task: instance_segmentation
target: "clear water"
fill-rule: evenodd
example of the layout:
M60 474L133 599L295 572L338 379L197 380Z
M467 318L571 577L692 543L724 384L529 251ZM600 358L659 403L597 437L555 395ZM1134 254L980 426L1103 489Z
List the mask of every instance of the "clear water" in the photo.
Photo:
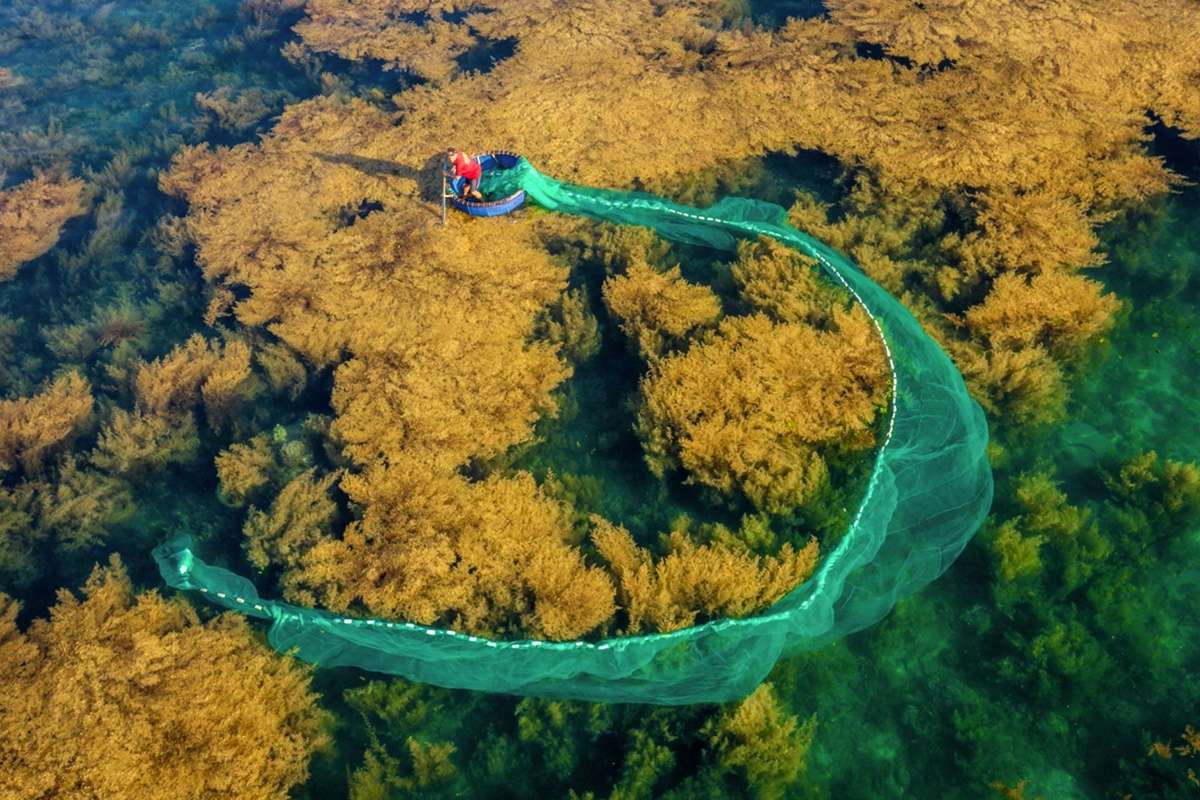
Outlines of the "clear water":
M1095 274L1127 304L1118 324L1075 377L1068 420L1031 436L993 423L1006 457L997 467L996 523L1022 512L1014 496L1021 474L1036 470L1054 476L1071 504L1089 511L1112 548L1083 585L1069 592L1050 584L1004 599L995 594L991 554L982 535L943 578L874 627L819 652L782 661L771 678L792 713L819 719L807 778L786 788L785 796L847 798L980 798L1025 779L1028 798L1184 798L1198 796L1183 763L1147 757L1147 747L1200 722L1200 520L1164 510L1152 495L1123 499L1103 480L1128 459L1152 449L1163 459L1200 461L1200 190L1193 186L1150 204L1103 231L1109 263ZM14 102L0 91L0 166L7 187L58 161L99 172L120 156L129 164L100 182L115 199L108 219L92 214L71 222L57 247L0 288L0 312L16 328L0 355L0 396L21 395L68 363L47 345L46 332L122 303L136 308L147 328L134 345L142 358L160 355L203 325L203 285L188 253L164 257L148 237L164 216L185 211L156 190L156 174L183 143L233 144L266 131L283 104L320 92L318 84L278 54L294 14L262 33L228 0L199 7L168 2L93 3L0 3L0 62L40 89ZM343 797L373 734L392 754L403 754L407 736L455 741L460 775L441 794L486 797L565 796L569 789L607 797L619 783L637 797L753 796L753 789L714 776L705 760L703 727L713 708L654 709L546 703L422 688L412 691L431 710L420 723L395 721L376 696L350 693L371 683L372 675L327 669L313 679L338 721L334 751L315 760L303 797ZM578 488L581 504L647 532L700 505L682 487L664 488L647 474L628 430L629 412L623 402L638 380L611 330L599 355L567 389L578 413L548 427L556 446L531 450L519 463L533 470L591 474ZM156 541L181 528L229 549L224 558L237 564L240 514L217 502L211 456L227 443L209 438L194 467L150 476L137 486L137 514L110 531L107 548L44 561L36 582L20 590L25 619L45 613L57 587L78 587L92 564L110 549L121 553L140 587L159 585L147 551ZM219 127L194 103L194 95L221 87L265 90L263 117L236 131ZM775 186L836 194L831 170L818 183L793 160L775 156L765 162ZM1154 146L1185 176L1200 182L1200 149L1159 128ZM344 64L346 84L366 96L396 90L398 76ZM119 355L108 352L81 365L101 396L120 396L106 376ZM290 424L321 405L319 390L290 406L270 409L269 425ZM766 23L810 7L809 3L755 4L751 8ZM397 680L371 691L401 694L409 689ZM708 269L684 252L693 270Z

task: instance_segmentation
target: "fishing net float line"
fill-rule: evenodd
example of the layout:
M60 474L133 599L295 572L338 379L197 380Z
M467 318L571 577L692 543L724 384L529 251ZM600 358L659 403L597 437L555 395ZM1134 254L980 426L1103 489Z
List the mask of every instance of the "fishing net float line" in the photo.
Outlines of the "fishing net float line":
M991 503L994 483L986 455L988 433L984 416L950 359L906 308L835 250L788 224L782 206L734 196L703 209L677 204L647 193L610 190L562 183L539 172L517 154L494 153L481 185L491 209L520 195L516 207L528 199L549 210L616 223L650 227L667 239L732 251L740 238L770 237L816 260L830 279L847 289L870 317L884 345L893 381L886 429L862 499L844 536L819 564L814 575L762 613L742 618L726 618L666 633L591 641L498 640L400 621L352 617L261 598L249 580L199 559L188 536L175 537L153 551L164 581L173 588L197 591L222 606L270 621L268 640L278 650L323 667L350 666L450 688L595 701L674 705L733 701L751 692L784 654L814 649L877 622L901 599L930 583L950 566L984 519Z

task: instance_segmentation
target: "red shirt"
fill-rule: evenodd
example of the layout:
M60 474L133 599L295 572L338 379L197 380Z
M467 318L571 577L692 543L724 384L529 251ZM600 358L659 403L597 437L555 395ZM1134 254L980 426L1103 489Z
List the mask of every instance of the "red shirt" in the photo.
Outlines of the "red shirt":
M482 173L481 167L477 159L468 156L464 153L460 152L454 158L455 175L463 177L469 180L476 180L480 178Z

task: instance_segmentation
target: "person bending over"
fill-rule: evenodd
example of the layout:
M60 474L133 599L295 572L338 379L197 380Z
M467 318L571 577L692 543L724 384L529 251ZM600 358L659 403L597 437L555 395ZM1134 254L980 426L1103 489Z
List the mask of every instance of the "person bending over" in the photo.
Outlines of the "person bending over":
M482 169L477 157L469 156L463 151L451 148L447 153L447 174L464 179L462 186L461 200L472 199L483 202L484 198L479 190L479 186L482 174Z

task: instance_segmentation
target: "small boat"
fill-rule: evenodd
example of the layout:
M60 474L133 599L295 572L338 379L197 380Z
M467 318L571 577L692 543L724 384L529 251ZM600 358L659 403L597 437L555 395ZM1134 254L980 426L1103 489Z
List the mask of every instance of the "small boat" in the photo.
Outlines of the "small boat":
M472 216L489 217L500 216L511 212L523 205L526 199L526 193L522 188L504 198L481 201L460 199L466 179L457 176L448 183L453 196L447 198L454 207ZM488 152L477 155L484 176L491 171L511 169L519 163L520 155L505 151Z

